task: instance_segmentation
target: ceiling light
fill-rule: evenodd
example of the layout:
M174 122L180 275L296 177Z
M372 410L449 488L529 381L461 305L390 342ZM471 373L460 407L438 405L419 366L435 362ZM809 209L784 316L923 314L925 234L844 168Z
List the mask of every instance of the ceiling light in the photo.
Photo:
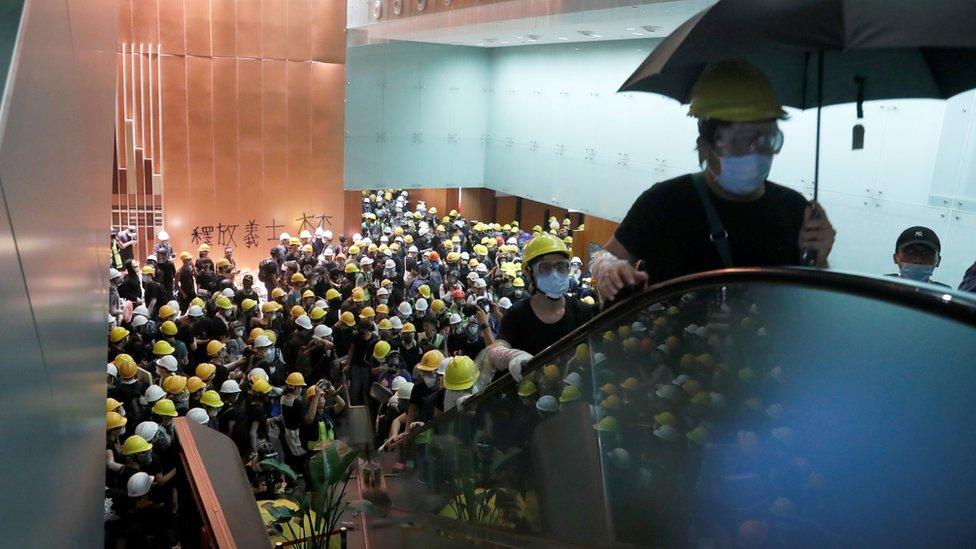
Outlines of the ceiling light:
M559 40L565 41L569 39L566 37L558 37L558 41Z
M632 35L639 36L644 36L644 33L638 32L633 32Z
M632 31L636 30L635 27L628 27L624 30L631 31Z

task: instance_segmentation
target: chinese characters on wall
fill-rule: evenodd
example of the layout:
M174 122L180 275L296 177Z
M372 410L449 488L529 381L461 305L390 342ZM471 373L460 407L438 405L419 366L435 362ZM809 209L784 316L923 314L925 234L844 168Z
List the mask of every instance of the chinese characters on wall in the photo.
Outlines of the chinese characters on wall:
M202 244L237 247L242 244L248 249L258 247L262 241L268 241L277 242L281 231L285 231L290 227L295 228L295 236L303 230L313 231L318 228L331 228L333 224L333 216L325 214L308 214L304 212L291 222L282 221L272 218L269 224L263 224L252 218L241 229L241 224L226 224L219 222L215 225L199 225L194 227L190 233L191 242L196 245Z

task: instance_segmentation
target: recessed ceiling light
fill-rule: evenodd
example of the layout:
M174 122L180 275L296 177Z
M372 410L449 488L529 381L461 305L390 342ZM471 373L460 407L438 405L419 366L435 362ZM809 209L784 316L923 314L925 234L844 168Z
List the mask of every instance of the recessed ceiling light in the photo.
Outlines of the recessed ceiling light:
M569 39L566 37L558 37L558 41L559 40L565 41Z
M636 30L635 27L628 27L624 30L631 31L632 31Z
M633 32L632 35L639 36L644 36L644 33L638 32Z
M504 44L509 44L509 42L507 41L502 41L499 43Z
M478 43L475 45L480 46L485 46L485 44L483 43Z

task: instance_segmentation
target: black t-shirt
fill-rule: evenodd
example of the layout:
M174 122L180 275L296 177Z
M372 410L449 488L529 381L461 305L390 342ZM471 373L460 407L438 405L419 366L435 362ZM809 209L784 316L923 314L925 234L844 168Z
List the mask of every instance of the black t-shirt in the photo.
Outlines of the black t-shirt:
M595 307L584 304L574 297L566 296L565 301L565 313L560 320L552 324L546 324L538 318L531 306L531 299L526 299L515 303L503 317L498 338L507 341L512 347L535 355L591 319L596 314Z
M689 174L656 184L639 196L615 232L615 237L634 257L643 261L652 282L659 282L684 275L724 268L723 264L710 237L711 233L704 208ZM798 265L800 257L798 239L807 202L800 193L775 183L766 182L764 196L749 202L728 201L710 192L711 198L728 235L734 265L738 267Z

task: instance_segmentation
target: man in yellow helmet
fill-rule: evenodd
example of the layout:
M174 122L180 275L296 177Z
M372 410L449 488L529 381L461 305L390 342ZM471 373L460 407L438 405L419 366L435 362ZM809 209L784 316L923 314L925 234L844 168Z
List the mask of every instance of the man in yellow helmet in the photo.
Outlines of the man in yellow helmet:
M774 156L780 152L784 139L776 121L788 116L777 100L771 84L759 70L743 61L727 60L708 67L694 86L689 114L698 119L697 150L704 171L661 182L644 192L636 201L602 252L595 257L591 269L604 297L611 300L625 287L731 266L800 265L802 251L813 252L818 267L825 267L836 235L820 204L809 204L800 193L767 180ZM634 264L643 263L640 272Z
M531 298L521 300L511 306L502 319L498 336L495 342L487 348L485 358L494 371L509 371L517 381L521 381L521 368L530 358L586 322L594 316L595 308L581 303L577 297L567 295L569 288L569 277L571 253L561 239L543 232L526 244L523 255L523 262L532 291ZM482 385L490 380L490 372L486 372L485 379L480 380Z

